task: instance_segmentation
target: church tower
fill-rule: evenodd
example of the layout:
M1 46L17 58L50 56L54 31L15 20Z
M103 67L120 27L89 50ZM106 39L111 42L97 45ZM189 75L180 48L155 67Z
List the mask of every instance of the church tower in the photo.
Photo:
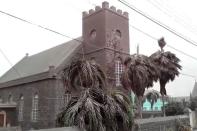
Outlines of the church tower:
M87 12L83 12L82 25L83 35L84 55L90 59L95 59L96 62L100 64L107 73L108 77L112 80L116 81L116 86L119 86L118 81L118 80L123 69L123 67L122 63L125 57L129 55L129 22L128 13L121 10L113 6L109 7L109 3L107 2L103 2L102 7L98 6L95 7L95 10L91 9L90 9L88 13Z

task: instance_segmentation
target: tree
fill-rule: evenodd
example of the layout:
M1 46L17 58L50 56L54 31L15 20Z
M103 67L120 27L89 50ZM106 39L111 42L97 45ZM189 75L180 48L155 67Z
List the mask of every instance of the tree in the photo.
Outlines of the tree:
M158 92L157 92L153 90L149 92L145 95L145 99L147 99L151 104L151 109L153 109L153 105L156 103L158 98L160 97Z
M124 88L128 90L132 90L134 92L138 99L138 108L139 114L138 114L141 119L142 115L142 99L144 94L145 88L148 88L153 86L153 82L158 80L159 73L156 66L151 62L147 56L143 55L134 54L127 58L124 63L125 67L126 67L122 75L121 82Z
M176 78L175 77L179 75L179 71L182 68L180 64L179 65L180 60L176 55L168 51L166 52L164 52L163 48L166 44L164 38L162 38L158 40L158 43L161 49L161 50L154 53L149 57L153 63L157 66L159 71L160 71L159 81L160 85L160 92L162 96L163 104L163 108L164 106L164 95L167 95L166 88L165 89L166 84L170 81L172 81ZM163 112L165 113L165 111ZM165 116L165 114L163 115Z
M64 69L63 74L62 76L66 87L71 88L77 89L80 90L80 89L96 87L101 88L105 88L106 86L106 76L105 74L99 65L94 62L88 60L82 59L75 59L77 60L73 60L70 65L66 68Z
M73 97L71 100L68 105L63 112L58 115L57 123L61 126L78 126L81 130L88 131L116 131L121 130L128 131L131 129L132 121L129 108L130 104L129 98L122 93L120 92L114 92L108 95L102 90L98 88L87 88L79 95L81 96Z
M182 102L171 102L166 105L165 106L165 112L166 116L171 116L180 115L184 114L184 107Z
M110 95L105 91L107 84L105 73L102 70L99 65L94 62L83 59L74 61L64 70L63 77L66 86L72 89L80 90L80 93L77 95L72 97L69 103L65 107L64 111L59 114L57 118L57 126L78 126L81 130L88 131L106 131L110 130L114 131L123 130L127 131L131 129L132 122L131 105L130 99L128 99L126 95L119 91L110 91Z
M165 46L164 41L165 43L164 38L161 38L158 42L161 48L161 51L158 51L154 53L150 56L151 61L157 66L159 70L161 75L160 75L159 79L160 85L160 92L162 95L166 95L167 94L166 91L165 86L167 82L172 81L176 78L175 77L179 75L179 71L182 68L180 64L179 65L180 60L176 55L168 51L166 52L164 52L163 47Z
M191 97L190 95L190 102L189 107L192 111L196 111L195 110L197 107L197 97Z

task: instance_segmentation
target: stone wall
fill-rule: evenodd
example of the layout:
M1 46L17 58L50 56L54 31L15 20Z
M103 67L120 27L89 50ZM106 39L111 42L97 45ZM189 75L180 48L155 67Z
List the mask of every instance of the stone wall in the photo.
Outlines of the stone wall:
M20 127L8 127L6 128L0 128L0 131L22 131Z
M189 112L191 126L193 129L197 129L197 108L195 111L191 111L190 109L190 114Z
M183 122L185 124L189 125L189 117L184 115L180 116L177 116L163 117L150 118L146 119L142 119L136 120L136 126L134 127L134 131L176 131L177 129L177 120L181 120L181 122Z
M184 123L185 124L189 124L189 117L184 115L180 116L176 116L164 117L151 118L147 119L142 119L136 120L136 122L138 125L138 126L136 125L134 129L131 131L177 131L177 120L182 120L180 121ZM58 128L46 129L38 130L41 131L80 131L77 128L67 127L63 128ZM33 131L32 129L31 131Z

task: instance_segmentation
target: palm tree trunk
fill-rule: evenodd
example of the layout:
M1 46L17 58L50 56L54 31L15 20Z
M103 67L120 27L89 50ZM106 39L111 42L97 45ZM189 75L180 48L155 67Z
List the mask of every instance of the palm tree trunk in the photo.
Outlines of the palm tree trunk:
M165 106L164 99L164 95L166 95L166 91L165 86L166 82L161 80L160 81L160 92L162 96L163 110L163 116L165 117L166 116L165 111Z
M165 117L166 116L165 112L165 108L164 99L164 95L162 93L162 97L163 109L163 116Z
M142 98L144 97L140 96L138 98L138 106L137 104L138 112L138 118L142 118Z

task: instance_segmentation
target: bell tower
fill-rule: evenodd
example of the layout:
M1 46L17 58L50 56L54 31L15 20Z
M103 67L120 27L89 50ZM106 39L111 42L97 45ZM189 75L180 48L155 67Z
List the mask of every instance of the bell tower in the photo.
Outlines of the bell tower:
M125 56L129 55L129 22L128 13L121 10L113 6L109 7L109 3L107 2L103 2L102 7L98 6L96 6L94 10L90 8L89 12L83 12L82 20L82 24L84 52L86 57L94 59L99 63L108 74L108 76L113 77L114 73L113 72L114 62L117 57L121 57L121 59L125 59Z

